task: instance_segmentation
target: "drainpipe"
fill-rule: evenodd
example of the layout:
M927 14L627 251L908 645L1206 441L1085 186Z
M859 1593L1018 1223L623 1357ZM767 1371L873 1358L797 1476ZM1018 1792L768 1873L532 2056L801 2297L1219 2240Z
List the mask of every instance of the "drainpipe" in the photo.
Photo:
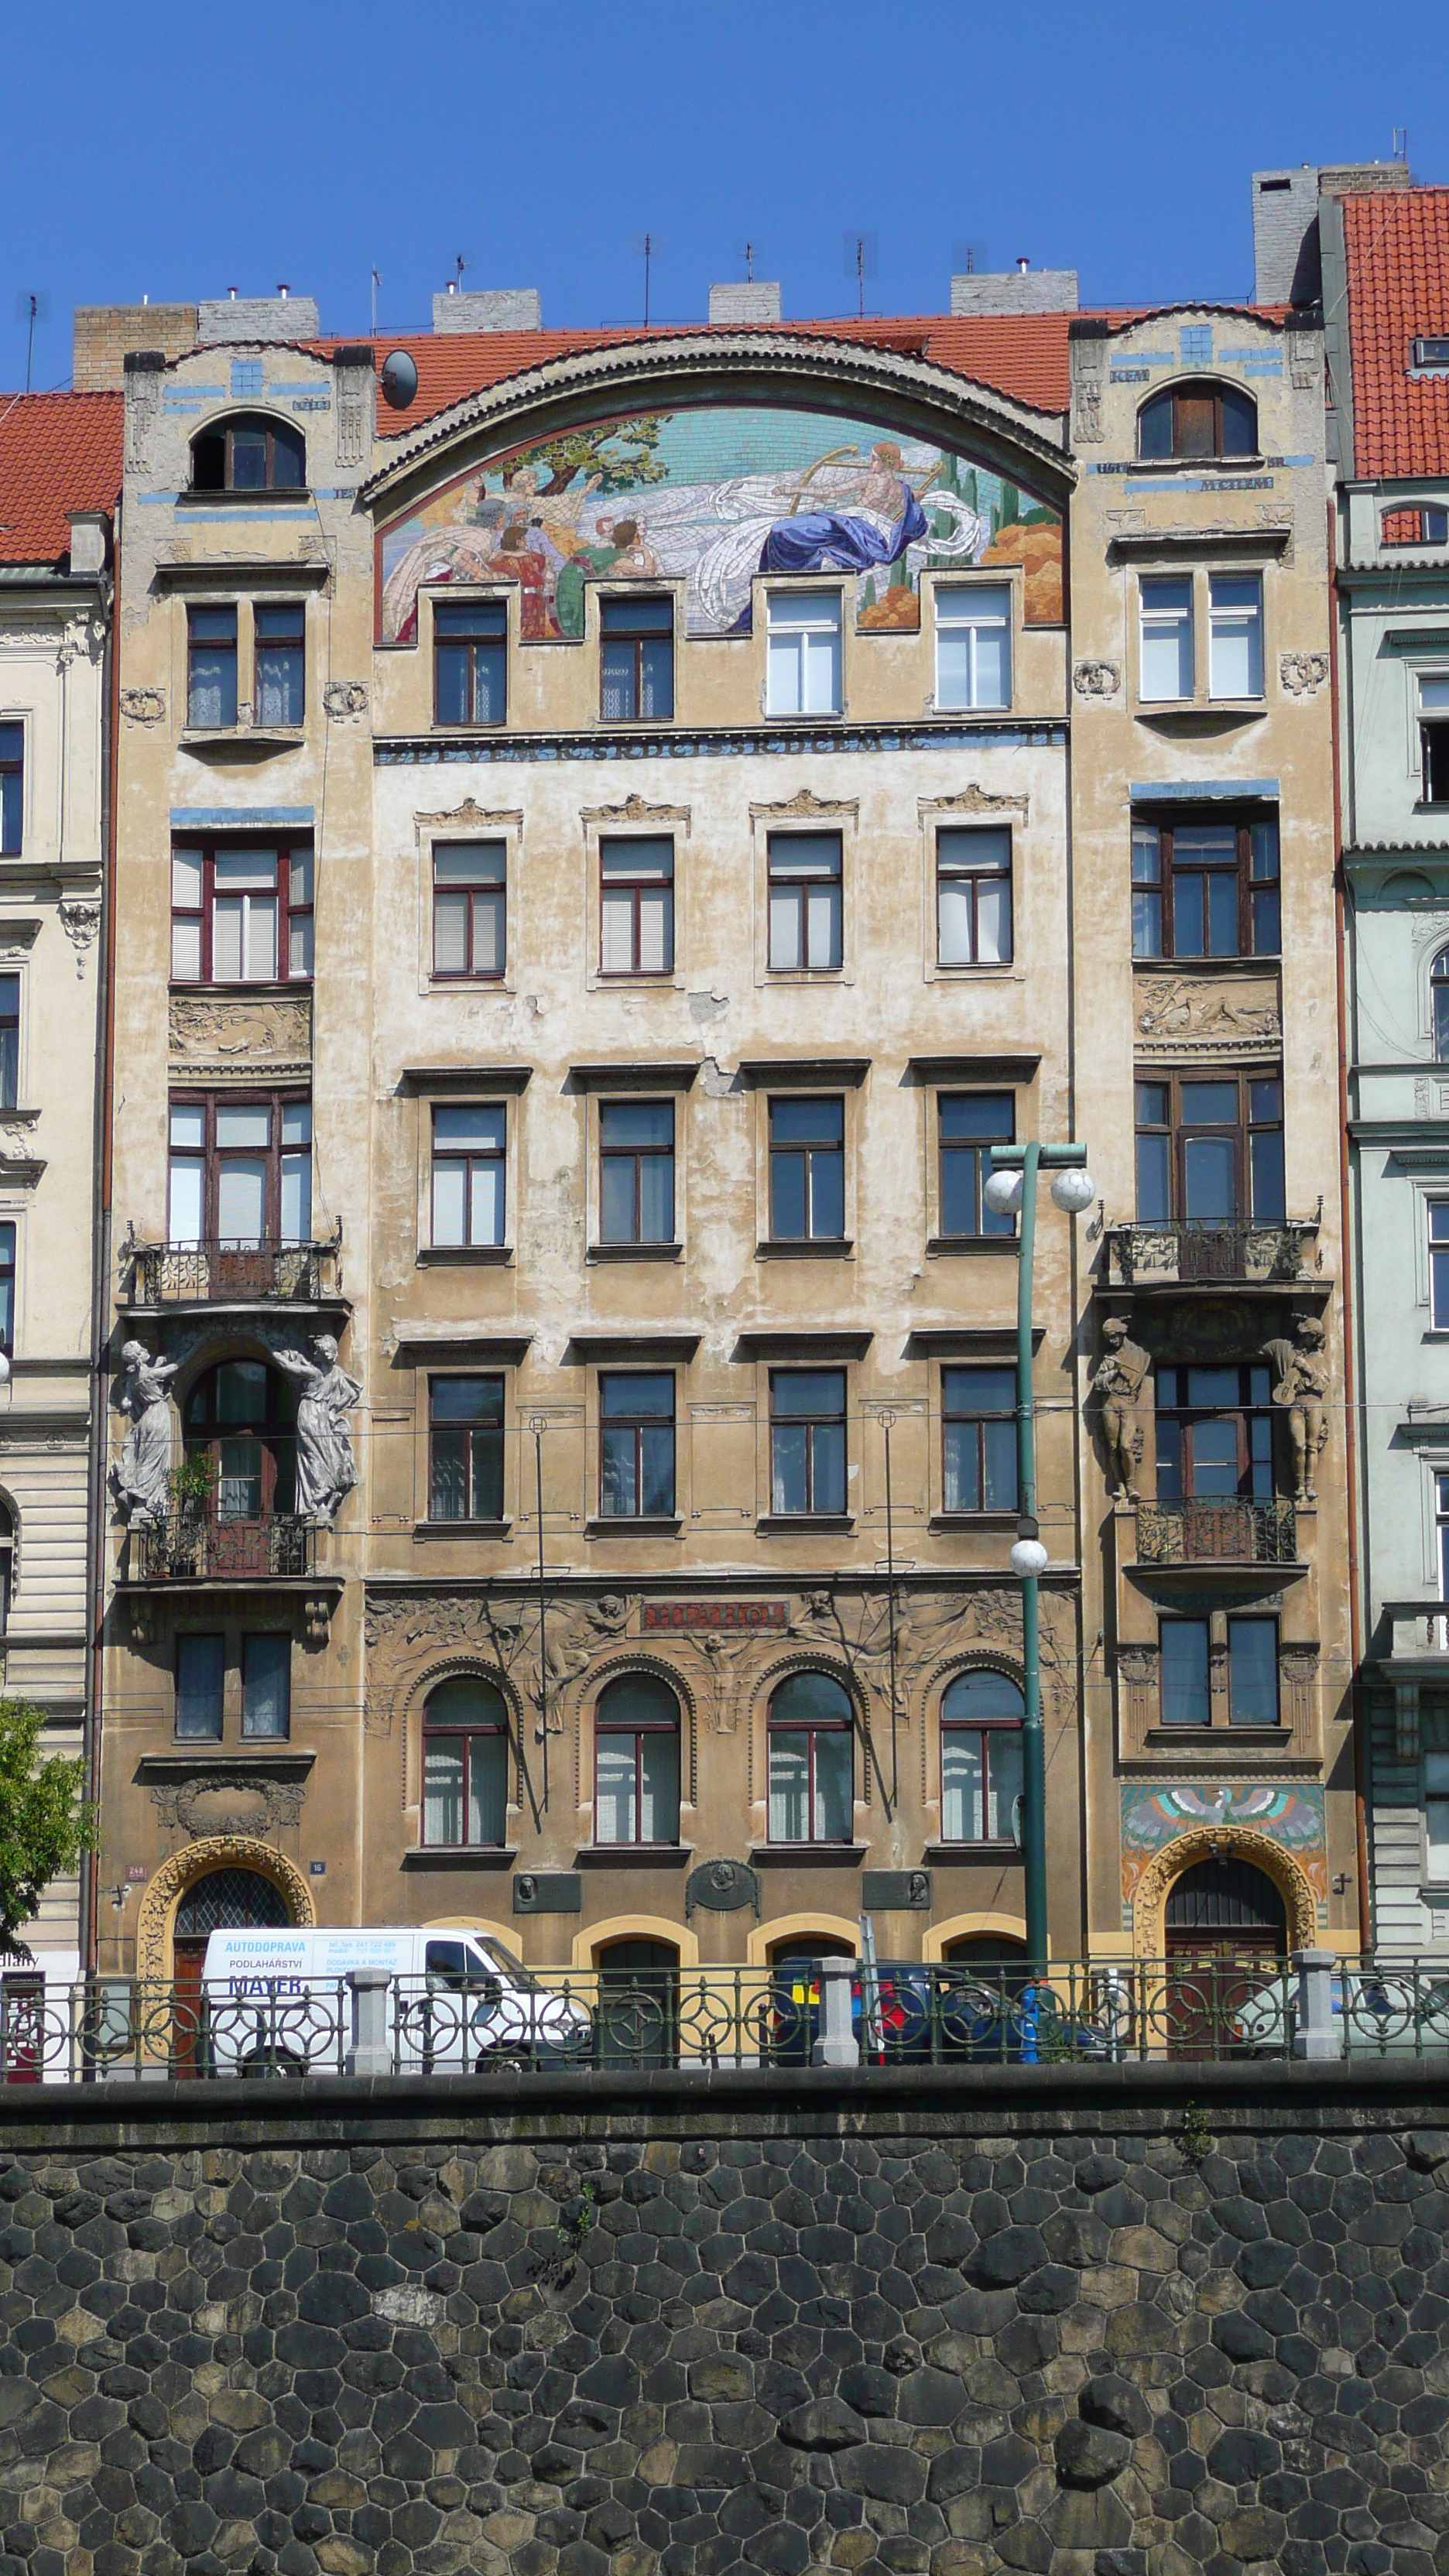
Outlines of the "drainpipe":
M102 835L104 858L98 961L97 1016L103 1075L95 1097L95 1152L98 1199L93 1230L91 1312L90 1479L86 1569L91 1602L91 1676L86 1715L86 1795L100 1810L106 1555L105 1472L107 1438L106 1367L109 1326L107 1307L111 1269L112 1120L114 1081L114 980L112 956L115 895L119 722L119 592L122 506L119 500L113 517L109 628L105 645L107 678L104 696L109 737L103 773ZM87 1977L97 1973L99 1936L98 1907L100 1843L88 1854L83 1883L82 1956Z

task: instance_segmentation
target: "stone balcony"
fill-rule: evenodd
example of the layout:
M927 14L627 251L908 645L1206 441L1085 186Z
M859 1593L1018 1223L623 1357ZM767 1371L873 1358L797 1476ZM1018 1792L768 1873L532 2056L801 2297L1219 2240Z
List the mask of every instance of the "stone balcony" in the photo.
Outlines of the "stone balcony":
M1211 1564L1290 1565L1297 1563L1297 1515L1293 1502L1285 1500L1258 1501L1232 1499L1192 1499L1174 1503L1142 1502L1136 1506L1136 1557L1141 1565Z
M297 1313L345 1315L351 1309L342 1294L341 1222L331 1237L318 1242L294 1243L268 1240L252 1245L220 1239L177 1244L142 1241L132 1231L120 1248L123 1270L120 1302L133 1314L152 1314L284 1306Z
M1252 1289L1301 1287L1318 1276L1312 1254L1319 1230L1319 1216L1270 1224L1210 1224L1192 1221L1120 1224L1106 1229L1104 1268L1098 1285L1104 1289L1174 1289L1196 1285L1239 1286Z

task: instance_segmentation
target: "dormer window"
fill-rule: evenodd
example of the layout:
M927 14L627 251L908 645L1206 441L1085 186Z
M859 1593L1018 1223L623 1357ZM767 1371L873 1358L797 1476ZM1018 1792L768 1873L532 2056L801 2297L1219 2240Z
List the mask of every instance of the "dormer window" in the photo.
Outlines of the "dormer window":
M1436 335L1426 336L1416 336L1412 345L1412 364L1415 371L1449 372L1449 336Z
M1257 407L1250 395L1226 383L1198 382L1168 386L1144 404L1138 415L1138 455L1142 460L1234 458L1257 454Z
M1381 514L1381 543L1385 548L1435 546L1449 542L1449 509L1439 506L1414 504L1392 506Z
M192 489L200 491L248 492L261 491L302 491L306 484L305 443L300 433L288 424L263 416L238 416L202 431L192 442Z

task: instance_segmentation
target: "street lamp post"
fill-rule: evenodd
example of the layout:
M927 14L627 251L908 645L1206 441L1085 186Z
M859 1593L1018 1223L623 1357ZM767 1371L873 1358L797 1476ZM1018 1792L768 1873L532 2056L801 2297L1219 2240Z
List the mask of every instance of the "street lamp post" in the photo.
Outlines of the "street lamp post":
M1028 1965L1035 1974L1044 1974L1048 1964L1048 1890L1045 1824L1045 1767L1041 1704L1039 1617L1039 1578L1049 1559L1040 1539L1036 1510L1032 1329L1032 1282L1038 1169L1045 1168L1057 1174L1050 1187L1054 1203L1071 1215L1088 1208L1096 1192L1086 1169L1086 1147L1080 1144L1046 1145L1034 1142L991 1147L992 1170L983 1195L998 1214L1019 1212L1017 1334L1018 1533L1009 1558L1022 1583L1024 1692L1022 1827Z

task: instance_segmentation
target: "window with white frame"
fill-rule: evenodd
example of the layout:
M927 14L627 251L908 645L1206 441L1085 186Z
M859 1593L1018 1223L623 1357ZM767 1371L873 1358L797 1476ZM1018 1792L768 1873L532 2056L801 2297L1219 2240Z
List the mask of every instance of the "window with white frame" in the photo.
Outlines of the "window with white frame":
M177 844L172 851L172 979L179 982L262 983L311 979L314 966L314 861L311 846L249 847Z
M1192 698L1194 673L1192 576L1143 576L1140 581L1140 697L1145 701L1165 702Z
M671 973L674 961L674 843L669 836L606 838L600 842L601 916L600 971L607 976Z
M1435 1555L1440 1603L1449 1603L1449 1473L1440 1472L1435 1475Z
M842 960L842 905L843 843L839 832L786 832L768 836L769 915L769 967L775 972L838 971Z
M1431 805L1449 804L1449 673L1420 673L1418 677L1418 723L1422 802Z
M1011 704L1011 595L1009 585L946 584L935 590L936 658L936 706L943 710L1003 709Z
M768 713L778 716L832 715L841 712L841 601L839 592L790 592L768 594Z
M432 1244L439 1248L499 1247L504 1243L505 1201L506 1110L500 1103L435 1106L432 1115Z
M1427 1204L1430 1306L1432 1327L1436 1330L1449 1330L1449 1199L1430 1199Z
M1213 574L1209 578L1209 695L1215 699L1255 698L1263 695L1263 612L1261 575L1255 574Z
M936 835L938 963L943 966L1011 963L1012 953L1012 844L1010 828L950 828L939 829Z
M1427 1877L1437 1887L1449 1883L1449 1753L1426 1753L1423 1758L1423 1788L1425 1816Z

